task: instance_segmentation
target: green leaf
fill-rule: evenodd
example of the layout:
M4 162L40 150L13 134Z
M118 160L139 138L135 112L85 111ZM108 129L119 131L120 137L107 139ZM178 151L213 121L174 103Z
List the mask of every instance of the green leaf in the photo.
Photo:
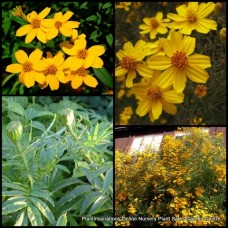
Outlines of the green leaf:
M22 19L16 16L12 16L11 19L16 22L22 25L29 24L26 22Z
M97 226L97 224L93 221L87 220L86 223L87 226Z
M27 209L28 217L33 227L34 226L43 226L43 223L42 218L40 213L36 207L32 205L29 205Z
M3 207L5 207L9 205L10 204L12 204L16 202L24 202L27 198L24 196L14 196L16 197L12 197L7 200L3 203Z
M17 211L27 206L27 203L23 201L16 201L18 202L13 202L9 204L8 204L5 206L3 206L2 211L2 215L6 215Z
M113 43L113 36L110 32L110 34L106 35L106 40L110 47L112 47Z
M19 42L18 45L20 47L33 48L37 48L37 47L30 43L27 43L27 44L24 42Z
M88 17L87 16L86 21L94 21L98 18L97 17L96 15L92 15Z
M58 164L57 163L56 167L68 173L69 175L70 173L69 169L65 166Z
M94 73L98 79L108 87L112 89L113 87L113 78L105 68L104 67L99 69L93 68Z
M3 28L5 36L6 36L10 28L11 24L11 19L6 17L4 17L3 26Z
M95 201L88 214L88 215L92 215L96 213L108 199L109 198L105 195L102 195L98 197L96 201Z
M15 226L28 226L28 218L26 209L25 209L19 213L17 217L17 219L14 225Z
M105 3L102 8L103 9L105 9L113 6L112 5L111 3Z
M18 190L13 190L9 191L4 191L2 192L2 196L13 196L22 195L26 195L26 193L22 191Z
M97 177L101 174L102 174L108 170L110 168L107 166L103 166L101 167L92 173L94 174L91 175L91 179Z
M87 195L84 201L80 211L80 215L82 215L89 206L93 203L94 203L98 196L101 195L101 192L95 191L97 192L92 192L88 194L90 195Z
M71 191L65 194L66 195L62 197L57 203L58 205L62 205L71 200L75 198L80 195L85 193L91 189L91 186L89 185L81 185L77 187Z
M40 130L44 132L45 132L46 129L44 125L41 123L37 121L32 121L32 127Z
M96 141L97 139L98 132L99 126L98 122L97 121L95 128L94 129L93 136L93 140Z
M47 205L46 203L39 199L34 197L31 197L29 198L34 204L42 213L48 220L51 224L55 224L55 219L53 214L50 209Z
M33 118L37 117L51 115L51 116L56 115L52 112L46 111L41 111L37 112L36 116Z
M24 116L25 112L24 108L19 104L15 102L11 101L9 101L8 106L8 108L9 110L14 112L22 116Z
M49 191L40 189L33 189L30 193L30 195L37 197L42 198L48 201L49 201L49 202L54 208L55 204L53 200L50 196L51 193Z
M67 218L66 213L64 214L62 214L57 221L56 226L66 226L67 222Z
M113 168L111 167L106 173L103 185L103 190L106 192L112 184L113 182Z
M87 6L88 2L85 2L78 8L83 9L87 9Z
M5 182L3 180L2 187L6 187L11 188L16 190L20 190L25 192L26 194L27 192L28 191L24 188L20 186L15 183L11 183Z

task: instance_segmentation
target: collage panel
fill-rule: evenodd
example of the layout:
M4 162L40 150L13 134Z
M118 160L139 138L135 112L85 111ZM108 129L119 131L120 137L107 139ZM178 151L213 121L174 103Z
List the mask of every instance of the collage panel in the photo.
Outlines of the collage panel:
M113 226L113 141L113 96L2 96L2 226Z
M204 126L200 127L192 126L188 127L176 126L148 126L131 125L127 126L115 126L115 226L190 226L225 226L226 222L226 126Z

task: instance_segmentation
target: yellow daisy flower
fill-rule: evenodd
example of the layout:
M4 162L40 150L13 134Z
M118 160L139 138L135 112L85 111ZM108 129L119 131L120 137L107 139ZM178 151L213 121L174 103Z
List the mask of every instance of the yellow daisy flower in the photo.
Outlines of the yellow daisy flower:
M187 77L191 80L195 82L201 83L205 83L209 76L205 69L206 68L211 67L210 57L203 55L199 54L195 54L191 55L194 51L195 47L195 38L187 36L183 36L180 32L173 32L171 35L171 40L164 40L163 44L163 48L166 55L164 56L160 55L152 56L148 59L148 66L153 69L160 70L164 70L161 75L163 79L165 86L171 83L173 83L174 90L178 93L182 93L186 85Z
M102 68L103 64L102 58L98 57L105 53L105 48L101 45L95 45L87 49L86 48L87 41L84 39L77 39L79 40L75 40L74 45L72 48L68 48L65 46L62 47L62 50L67 54L71 56L66 59L64 66L66 68L70 68L74 71L78 69L84 65L86 69L90 67L97 68Z
M153 70L148 67L146 63L142 61L145 57L146 56L151 54L150 48L145 48L146 42L141 40L138 40L134 48L131 42L124 43L123 50L118 51L116 54L118 59L120 60L119 65L115 70L115 76L118 77L122 77L126 75L127 73L126 83L126 87L130 88L131 87L133 86L133 79L136 78L136 70L141 76L146 77L152 77L153 73Z
M66 76L66 80L67 82L71 81L71 84L72 88L77 89L84 83L88 86L94 88L98 85L98 81L93 76L89 75L89 72L85 66L83 66L77 69L78 70L65 71L68 75Z
M116 4L115 8L117 9L117 8L121 9L121 8L125 10L125 11L129 11L130 10L129 5L130 7L132 3L130 2L119 2L119 4Z
M46 77L46 83L40 83L44 85L41 85L42 89L43 88L49 85L51 90L58 90L59 88L59 82L66 83L65 75L63 71L64 55L62 52L58 52L54 57L49 54L48 57L48 58L40 60L34 67L37 71L42 72Z
M16 31L16 36L23 36L27 34L25 41L25 43L30 43L35 37L43 43L45 43L47 42L46 37L47 28L44 27L43 22L44 24L44 19L49 13L51 9L51 8L46 7L43 11L38 14L34 11L31 13L27 15L27 19L30 24L25 25L20 28Z
M175 21L171 23L170 28L176 29L180 29L180 32L188 35L192 33L192 30L196 30L198 32L206 34L207 33L211 30L216 30L218 24L214 21L206 18L208 15L212 13L215 7L215 3L211 2L198 4L198 2L189 2L187 7L185 4L180 6L176 8L176 10L178 14L168 13L167 17Z
M154 17L149 18L147 17L143 19L143 20L145 24L143 24L139 25L139 29L144 30L139 32L141 33L139 34L145 34L150 33L150 39L155 39L157 34L160 33L160 34L164 34L168 32L168 30L166 27L168 26L168 22L170 22L170 19L163 19L163 13L161 12L157 12L156 16Z
M140 116L145 116L148 112L151 122L153 122L159 118L163 110L168 113L174 115L177 113L177 109L175 105L175 104L182 103L185 96L181 93L177 94L172 88L171 80L168 85L168 83L163 83L166 81L165 80L160 73L160 71L155 71L154 76L151 80L150 84L148 85L137 85L132 88L132 92L136 95L136 97L139 101L137 111L136 109L136 114Z
M34 68L34 64L38 62L42 57L42 51L38 49L34 50L29 56L22 50L17 51L15 54L16 60L19 62L15 64L11 64L7 66L6 71L12 73L20 73L19 76L19 80L23 85L24 83L27 88L34 86L35 82L35 81L39 83L44 83L45 81L45 76L41 73L35 71Z
M76 21L68 21L73 15L74 14L70 11L67 11L63 16L62 12L56 13L53 19L45 19L43 23L45 27L46 27L50 30L47 31L47 39L50 40L54 38L58 35L59 32L63 35L67 37L71 36L74 28L78 28L80 23Z

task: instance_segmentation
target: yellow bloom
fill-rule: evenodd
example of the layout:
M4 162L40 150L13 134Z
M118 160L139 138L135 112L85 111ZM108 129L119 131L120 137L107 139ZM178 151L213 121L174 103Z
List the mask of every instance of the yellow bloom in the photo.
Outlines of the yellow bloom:
M71 70L67 76L66 77L66 81L71 81L71 84L72 88L77 89L83 84L83 82L88 86L94 88L98 85L98 81L93 76L89 75L89 72L85 66L83 66L75 70Z
M118 6L116 3L115 9L116 8L120 8L121 10L121 8L125 10L125 11L129 11L129 5L130 7L132 3L130 2L119 2Z
M66 83L65 75L63 71L64 55L62 52L58 52L53 58L53 56L49 56L48 58L41 60L34 66L36 70L43 73L46 77L46 81L45 85L47 86L49 85L52 91L53 90L58 90L59 88L59 82Z
M176 29L180 29L180 32L188 35L192 33L192 30L196 30L198 32L206 34L207 33L211 30L216 30L218 24L214 21L206 18L208 15L212 13L215 7L215 3L211 2L198 4L198 2L189 2L187 7L185 4L180 6L176 8L178 15L177 14L169 13L167 17L175 21L171 23L170 28Z
M47 39L50 40L54 38L58 35L59 32L63 35L67 37L71 36L74 28L78 28L80 23L76 21L68 21L73 15L74 14L70 11L67 11L63 16L62 12L55 13L55 15L53 19L46 19L43 21L43 25L49 29L47 32Z
M198 188L195 188L195 194L198 196L202 196L202 195L204 191L204 189L200 187L196 187Z
M154 17L149 18L147 17L143 19L143 20L145 24L143 24L139 25L139 29L144 30L139 32L141 33L139 34L145 34L150 33L150 39L155 39L157 34L160 33L160 34L164 34L168 32L168 29L166 28L168 25L167 21L168 22L171 20L169 19L162 19L163 17L163 13L161 12L157 12L156 16Z
M136 114L140 116L145 116L149 111L149 116L151 121L153 122L157 119L158 119L162 112L162 110L173 115L175 115L177 111L175 104L183 102L184 96L182 93L178 94L173 90L171 86L171 81L169 84L165 83L163 78L160 74L160 71L155 71L154 80L152 77L151 82L149 85L142 85L138 86L136 85L132 90L132 91L136 96L137 99L139 99L138 107L136 111Z
M31 13L27 15L27 19L30 24L25 25L18 29L16 33L16 36L23 36L27 34L25 41L25 43L30 43L35 37L43 43L46 43L47 41L46 36L47 28L44 27L43 22L44 24L44 19L49 13L51 9L51 8L46 7L43 11L38 14L34 11Z
M136 44L134 48L131 42L124 43L123 50L118 51L116 54L118 59L120 60L119 65L115 70L115 76L118 77L122 77L126 75L127 73L126 86L129 88L133 86L133 79L136 78L136 70L141 76L146 77L152 77L153 73L153 70L148 67L147 64L142 61L145 57L146 56L150 54L150 49L145 47L146 42L139 40Z
M84 65L85 69L89 67L98 68L102 68L103 64L102 58L98 57L105 53L105 49L103 46L99 45L95 45L87 49L86 48L86 43L87 43L85 39L79 39L74 42L74 46L72 48L68 48L65 46L62 47L62 50L67 54L71 56L66 59L64 66L65 68L69 68L74 71L78 69Z
M132 214L135 214L136 212L136 210L133 204L129 204L128 212Z
M19 64L11 64L7 66L6 71L12 73L20 73L19 77L19 81L24 84L28 88L34 86L35 82L35 81L39 83L44 83L45 81L45 76L41 73L35 71L34 68L34 64L38 62L42 57L42 51L38 49L34 50L29 56L22 50L17 51L15 54L15 56Z
M203 69L211 67L210 57L204 55L196 54L190 55L194 52L195 46L195 38L187 36L183 36L180 32L173 32L171 35L171 40L164 40L163 45L164 51L166 56L157 55L155 56L151 56L148 60L148 66L154 69L160 70L164 70L161 75L163 79L164 85L165 86L171 83L173 83L174 90L178 93L181 93L184 89L186 85L187 77L191 80L195 82L201 83L205 83L209 77L207 72Z

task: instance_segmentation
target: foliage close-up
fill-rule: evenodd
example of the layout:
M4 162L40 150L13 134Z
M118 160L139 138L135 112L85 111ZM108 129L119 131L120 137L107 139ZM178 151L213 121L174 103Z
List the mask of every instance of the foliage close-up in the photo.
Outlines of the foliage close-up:
M105 97L95 96L91 99L90 97L9 97L2 97L2 226L112 226L112 221L98 219L113 216L113 119L113 101L111 97Z
M116 2L115 21L116 26L115 33L115 49L116 57L115 61L116 103L119 104L115 110L116 120L116 124L120 125L135 124L141 125L152 124L157 125L162 124L203 125L207 124L222 125L226 124L226 3L200 2Z
M16 2L3 2L2 5L2 78L2 94L7 95L40 95L38 94L55 95L64 94L68 95L83 94L112 94L113 84L113 39L113 3L109 2L59 2L48 4L44 2L26 2L23 4Z
M126 221L117 221L116 226L217 226L225 226L226 222L226 149L223 141L224 137L221 133L214 135L210 135L201 128L192 127L180 129L187 134L179 138L172 135L168 135L164 137L162 145L158 151L147 149L141 152L135 151L115 151L115 216L120 217L126 217Z

